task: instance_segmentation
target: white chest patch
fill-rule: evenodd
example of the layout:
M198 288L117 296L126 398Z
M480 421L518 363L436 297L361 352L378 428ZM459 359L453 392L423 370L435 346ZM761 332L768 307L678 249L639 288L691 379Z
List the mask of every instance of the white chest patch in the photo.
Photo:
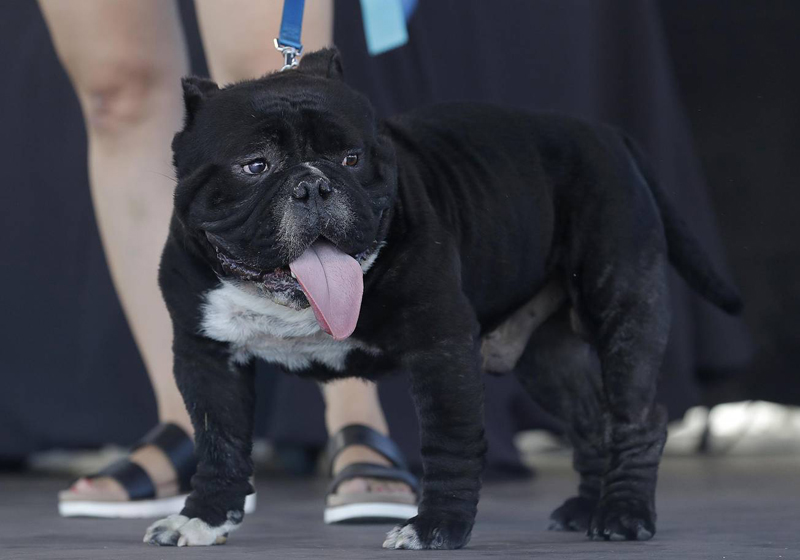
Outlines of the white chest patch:
M220 286L206 293L201 326L202 333L212 339L230 343L233 351L232 357L235 362L245 363L252 357L257 357L269 362L281 365L290 370L301 370L307 368L314 362L338 371L343 371L347 355L353 350L357 349L376 355L379 350L354 339L336 340L320 329L311 307L298 311L275 303L259 293L254 284L223 281Z

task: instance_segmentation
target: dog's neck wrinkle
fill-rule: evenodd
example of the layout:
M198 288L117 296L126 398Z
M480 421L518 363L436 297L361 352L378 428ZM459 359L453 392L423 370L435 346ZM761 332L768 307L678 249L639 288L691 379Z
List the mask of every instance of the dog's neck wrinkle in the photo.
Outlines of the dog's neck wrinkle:
M402 225L402 221L397 219L402 213L395 203L386 210L382 219L383 223L379 228L379 232L385 229L385 235L377 237L382 240L377 243L375 251L377 254L373 262L364 276L364 300L367 300L369 291L391 267L392 257L386 255L392 255L396 253L398 247L402 247L402 241L406 236L405 229Z
M204 247L202 239L192 233L187 226L180 221L174 213L170 225L170 232L164 252L171 251L174 256L183 260L188 260L191 264L191 269L202 279L201 283L205 285L205 289L212 289L220 284L222 277L222 271L213 249Z

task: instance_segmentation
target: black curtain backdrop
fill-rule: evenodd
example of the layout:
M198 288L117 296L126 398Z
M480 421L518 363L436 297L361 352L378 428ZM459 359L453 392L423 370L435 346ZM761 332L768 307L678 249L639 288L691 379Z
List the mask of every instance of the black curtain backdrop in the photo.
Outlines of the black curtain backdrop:
M620 96L633 84L621 70L654 53L636 51L637 33L659 34L659 42L669 46L676 84L652 83L648 94L659 98L671 91L685 107L717 213L722 242L715 253L727 256L748 303L746 316L758 346L754 365L726 384L728 398L760 397L800 404L800 379L796 373L800 357L800 247L797 222L800 131L800 80L796 61L800 46L800 6L792 0L671 0L660 3L662 20L652 18L660 6L649 1L632 10L622 2L582 3L586 10L564 10L559 2L538 2L524 33L484 24L496 3L422 0L412 25L414 57L391 53L373 60L357 60L363 37L358 26L337 20L337 41L345 51L348 76L373 94L379 111L387 111L429 100L464 97L459 81L432 71L425 57L447 57L452 76L469 77L478 66L492 65L502 74L525 68L538 105L547 108L585 101L582 89L601 79L614 81ZM85 135L77 102L53 51L35 2L10 2L0 5L0 65L6 72L0 95L0 164L3 179L0 215L5 233L0 288L4 311L0 317L0 457L16 457L50 447L93 447L110 441L127 445L155 423L155 406L147 379L111 286L92 213L85 166ZM575 86L574 99L546 98L564 76L513 55L531 41L557 32L571 41L600 40L594 63L586 65L586 82ZM636 113L635 104L595 97L582 111L644 128L650 116ZM518 105L530 104L524 88L504 89L500 80L475 83L472 97L499 99ZM182 1L194 71L205 73L194 16L188 2ZM657 130L641 142L691 156L692 138L663 135ZM308 386L300 399L311 423L322 418L316 389ZM457 39L441 31L455 11L473 15ZM570 50L544 51L563 69L587 63ZM470 37L478 26L497 46L496 51L477 50ZM267 370L260 376L262 403L268 402L273 378ZM694 224L714 246L713 224L701 216ZM725 348L733 365L741 363L746 347ZM389 404L388 416L407 416L406 404ZM670 396L679 409L700 395ZM393 90L377 90L374 85L384 78L397 85ZM338 1L336 10L357 9L355 1ZM426 78L418 82L402 79L404 72ZM624 35L590 36L624 28ZM701 191L699 203L688 203L689 210L707 203ZM272 51L265 34L265 56L277 56ZM668 174L673 162L656 162ZM535 3L510 3L522 9ZM686 146L659 145L676 141ZM689 164L690 174L701 172Z
M725 399L747 397L800 405L800 125L800 3L795 0L748 0L726 1L664 0L661 4L675 70L703 166L733 273L746 299L745 317L757 346L756 358L744 374L735 378L714 396Z

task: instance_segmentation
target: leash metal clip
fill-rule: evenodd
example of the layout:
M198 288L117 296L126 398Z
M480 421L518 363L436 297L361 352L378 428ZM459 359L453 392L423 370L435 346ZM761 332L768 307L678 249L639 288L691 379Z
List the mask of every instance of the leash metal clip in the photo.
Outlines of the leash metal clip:
M284 65L280 71L290 70L296 68L298 65L298 60L302 54L303 48L298 49L289 45L284 45L280 43L278 38L274 38L274 45L277 50L281 52L284 57Z

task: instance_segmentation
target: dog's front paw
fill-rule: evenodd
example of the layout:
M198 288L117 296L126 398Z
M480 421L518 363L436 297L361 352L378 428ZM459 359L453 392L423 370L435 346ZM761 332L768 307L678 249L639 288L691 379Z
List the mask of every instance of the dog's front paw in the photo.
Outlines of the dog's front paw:
M457 549L466 545L469 541L474 521L445 515L423 514L411 519L403 525L399 525L389 532L382 548L393 549Z
M655 522L655 513L653 508L644 502L636 500L610 500L601 502L594 514L587 534L593 539L616 540L649 540L656 533Z
M558 508L551 513L548 529L555 531L574 531L585 532L588 530L592 517L597 505L597 499L593 500L585 497L576 496L568 499Z
M154 523L147 530L143 540L147 543L162 546L206 546L225 543L230 532L238 528L242 519L242 513L232 511L227 514L227 520L221 525L213 527L199 518L190 518L183 515L175 514Z

